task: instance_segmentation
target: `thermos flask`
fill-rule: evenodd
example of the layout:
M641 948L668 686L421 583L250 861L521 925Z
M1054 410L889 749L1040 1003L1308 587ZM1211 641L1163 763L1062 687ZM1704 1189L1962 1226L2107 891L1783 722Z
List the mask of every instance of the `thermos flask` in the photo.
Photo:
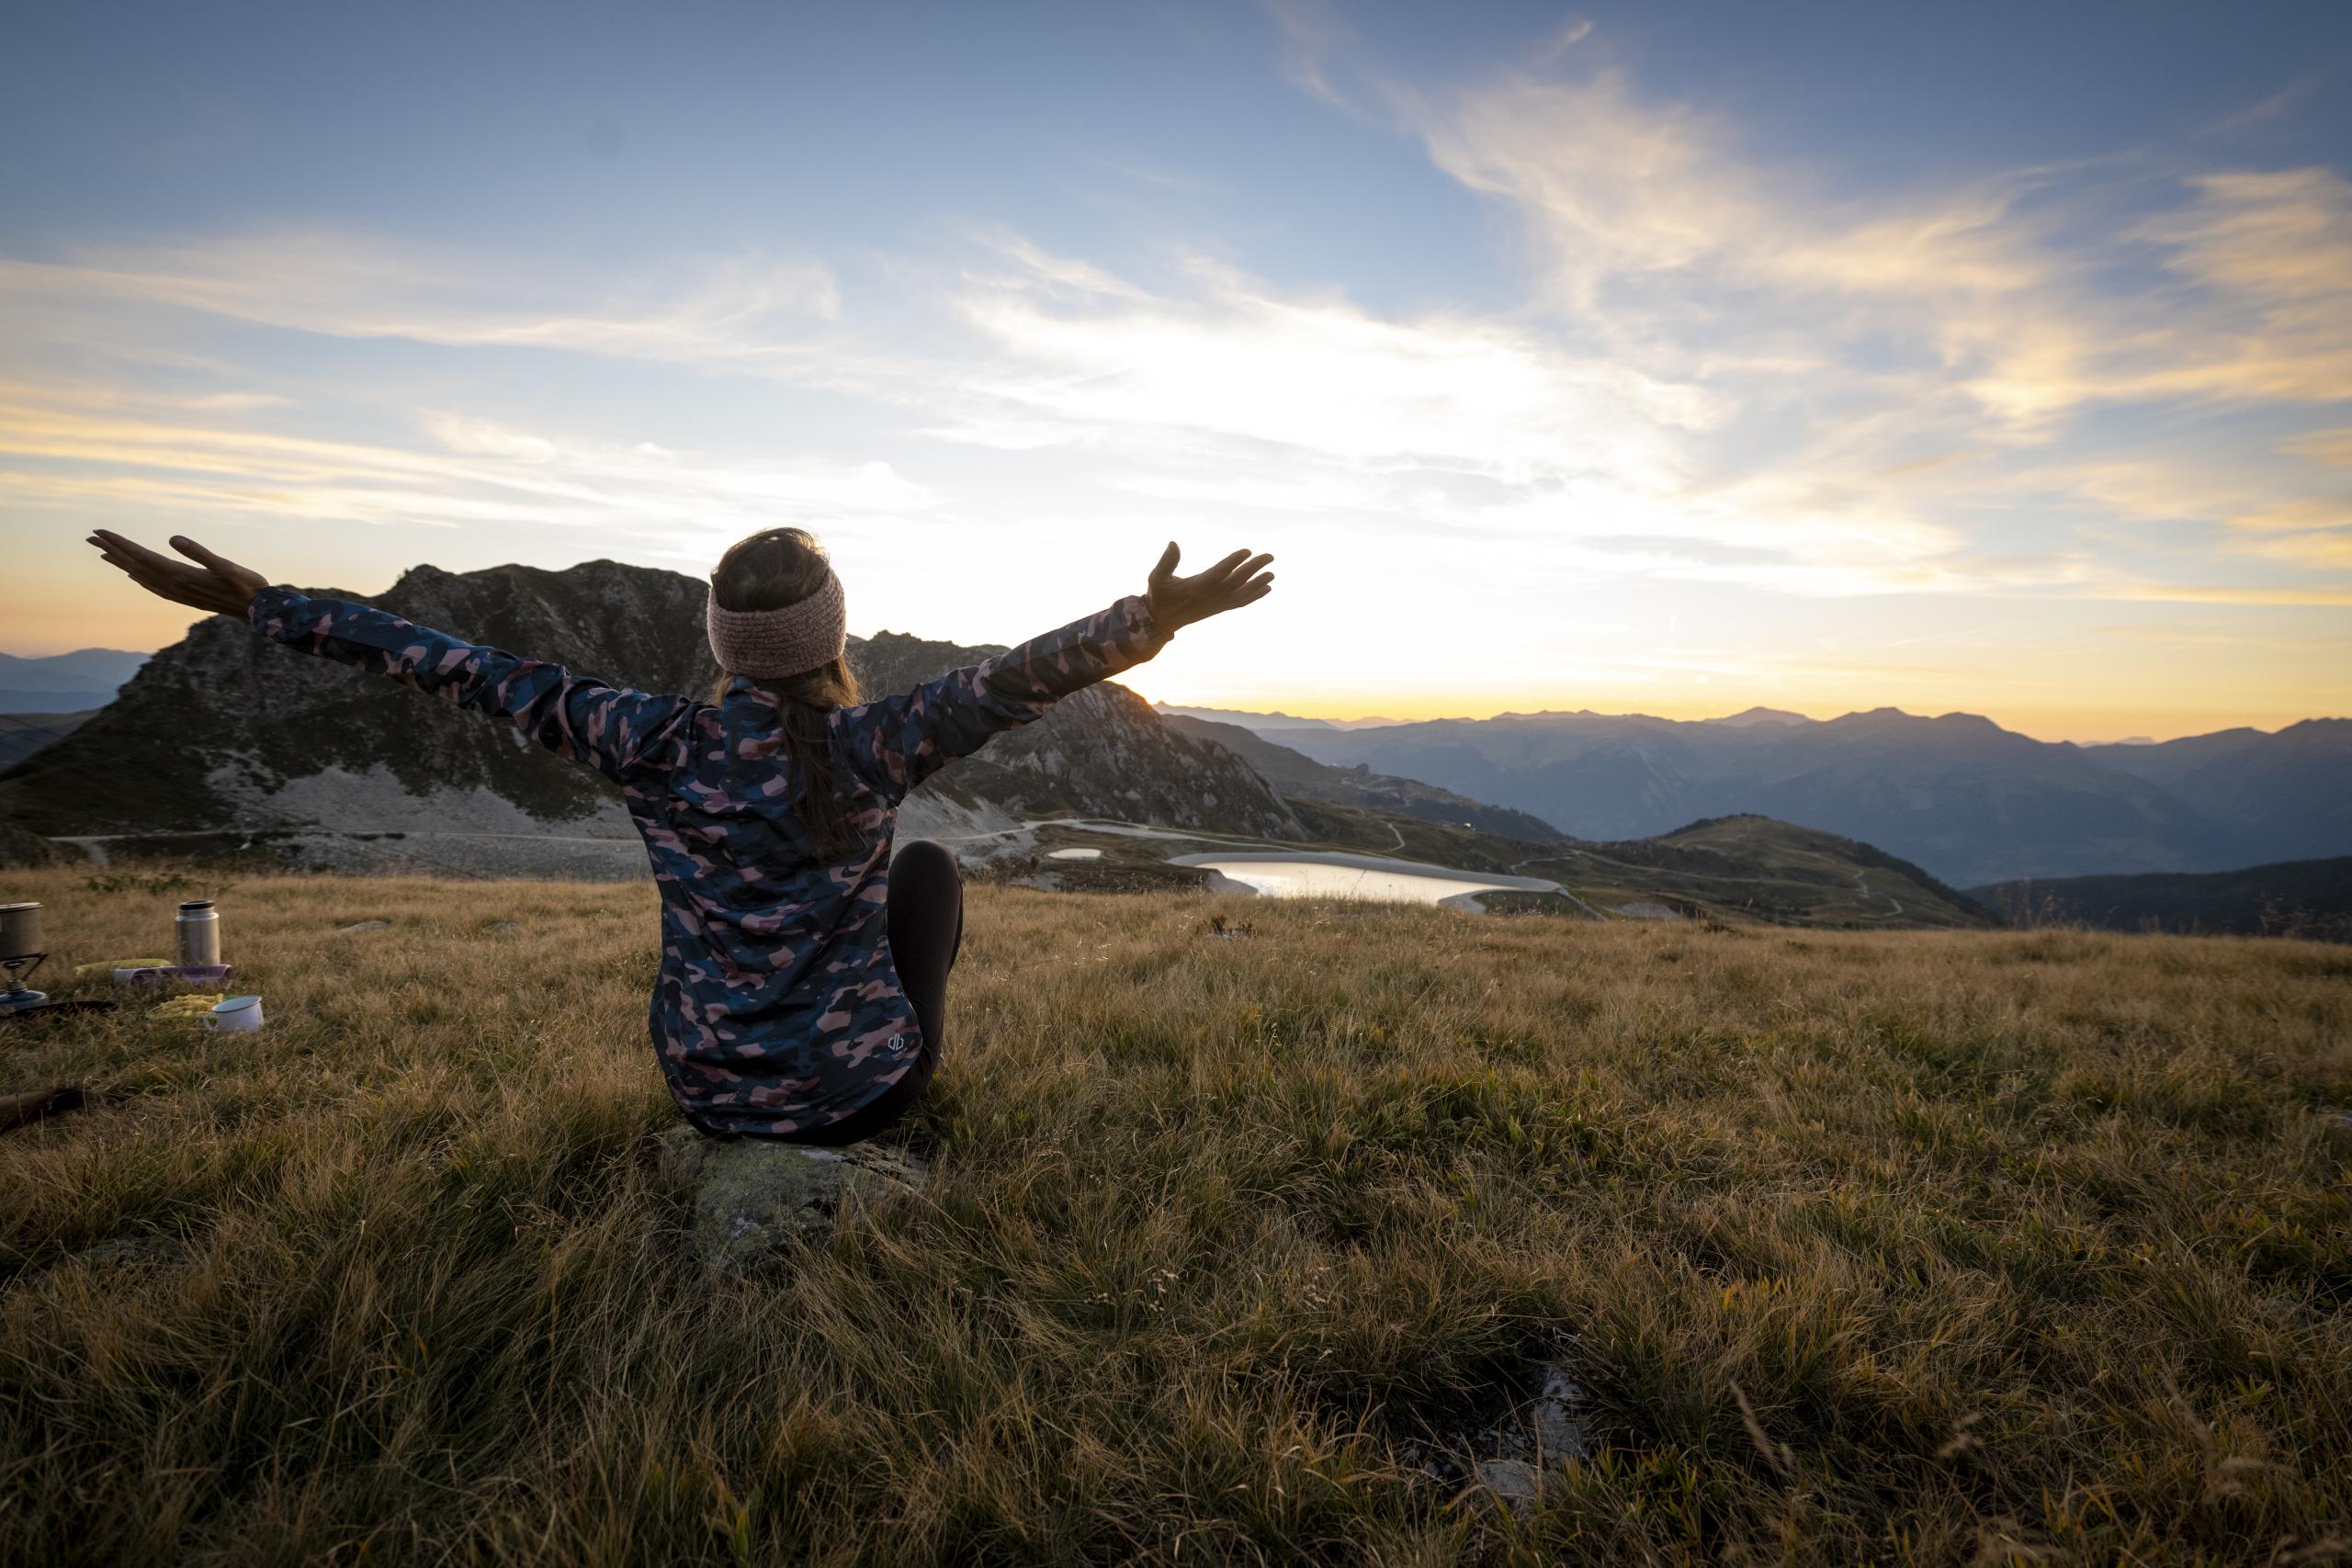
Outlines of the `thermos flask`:
M179 965L183 967L219 964L220 949L219 920L213 899L188 900L180 904L175 923Z

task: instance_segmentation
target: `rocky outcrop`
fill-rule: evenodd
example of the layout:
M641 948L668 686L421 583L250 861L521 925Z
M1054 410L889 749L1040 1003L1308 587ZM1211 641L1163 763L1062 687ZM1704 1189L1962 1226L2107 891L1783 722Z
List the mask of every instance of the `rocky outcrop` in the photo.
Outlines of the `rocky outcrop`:
M598 774L545 753L513 729L332 663L272 646L232 620L212 618L151 660L96 717L0 775L0 818L43 836L202 835L270 849L303 863L352 871L379 867L498 874L641 875L646 867L615 789ZM1045 719L946 769L910 801L910 831L986 830L1025 815L1061 812L1295 839L1303 831L1273 788L1229 751L1175 734L1132 692L1106 683L1063 703ZM628 686L707 696L718 677L702 632L706 584L675 573L598 560L557 572L511 565L462 574L419 566L372 602L413 620ZM851 649L870 691L893 692L990 652L887 633Z
M0 812L46 835L322 829L344 832L562 833L609 838L632 836L613 788L597 775L538 750L515 731L342 666L271 645L237 622L214 616L145 664L107 707L77 730L0 776ZM704 586L681 575L597 561L556 573L512 566L460 575L419 566L373 602L416 621L506 649L550 657L612 682L658 690L707 691L718 674L700 634Z
M785 1260L798 1247L822 1245L847 1213L878 1201L921 1194L928 1184L929 1171L922 1161L894 1145L867 1142L836 1149L805 1146L753 1138L718 1140L681 1125L664 1134L661 1163L667 1179L692 1194L692 1247L702 1267L715 1274L749 1275Z

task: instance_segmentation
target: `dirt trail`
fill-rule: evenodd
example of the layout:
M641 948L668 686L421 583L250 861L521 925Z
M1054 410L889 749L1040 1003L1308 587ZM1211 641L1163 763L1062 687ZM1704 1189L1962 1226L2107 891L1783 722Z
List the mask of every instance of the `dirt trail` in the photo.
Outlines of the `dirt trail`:
M1866 874L1863 868L1857 868L1855 874L1858 888L1866 897L1883 898L1891 905L1890 911L1883 915L1870 915L1865 913L1864 918L1889 919L1899 917L1903 912L1903 905L1890 894L1869 887L1866 881Z

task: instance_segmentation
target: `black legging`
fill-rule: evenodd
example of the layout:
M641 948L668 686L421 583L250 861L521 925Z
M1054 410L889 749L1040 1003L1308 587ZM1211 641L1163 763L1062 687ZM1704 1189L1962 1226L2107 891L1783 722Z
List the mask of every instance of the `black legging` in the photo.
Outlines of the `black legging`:
M963 896L959 866L952 853L934 840L914 840L899 846L889 867L887 913L890 950L901 984L919 1021L921 1039L918 1059L882 1096L839 1122L789 1136L787 1142L838 1146L865 1140L897 1122L920 1099L936 1069L944 1039L947 977L960 949Z

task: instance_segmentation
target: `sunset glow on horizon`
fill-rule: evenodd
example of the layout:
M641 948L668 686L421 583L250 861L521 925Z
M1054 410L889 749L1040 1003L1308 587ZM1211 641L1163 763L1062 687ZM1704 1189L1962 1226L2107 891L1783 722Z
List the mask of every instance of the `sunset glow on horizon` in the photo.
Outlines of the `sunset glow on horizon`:
M12 162L0 210L0 496L10 583L0 652L163 647L190 617L127 592L80 542L96 525L151 542L184 532L284 581L380 593L405 570L617 559L700 574L741 533L792 521L827 538L848 589L851 630L1009 643L1133 592L1169 537L1197 565L1242 545L1276 553L1277 593L1246 615L1189 630L1128 683L1170 704L1403 719L1585 708L1691 719L1743 710L1973 712L2043 739L2157 738L2352 712L2352 12L2324 5L2207 13L1994 6L1930 20L1905 8L1487 6L1475 10L1274 4L796 19L765 8L505 10L158 9L136 29L67 7L27 17L0 74Z

